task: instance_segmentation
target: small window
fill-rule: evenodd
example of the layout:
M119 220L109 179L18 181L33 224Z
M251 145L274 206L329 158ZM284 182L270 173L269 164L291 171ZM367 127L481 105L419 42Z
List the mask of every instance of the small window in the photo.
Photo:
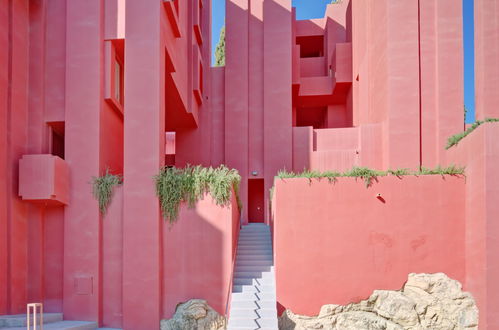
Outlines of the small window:
M121 100L121 66L119 62L119 61L116 60L115 67L115 84L114 93L115 99L122 103Z

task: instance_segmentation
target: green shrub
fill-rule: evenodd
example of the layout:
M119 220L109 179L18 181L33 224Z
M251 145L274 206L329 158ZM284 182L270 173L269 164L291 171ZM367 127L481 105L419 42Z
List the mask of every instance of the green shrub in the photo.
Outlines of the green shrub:
M105 175L98 177L93 177L92 180L93 190L93 194L99 204L99 209L104 216L110 203L113 195L114 187L122 183L122 177L119 175L114 175L109 173L109 169L106 169Z
M232 188L236 195L239 211L242 207L239 197L239 186L241 178L236 169L229 169L223 165L217 168L197 166L191 166L189 165L184 168L169 167L165 167L161 169L159 174L154 177L156 188L156 193L159 199L163 218L172 224L177 220L181 203L186 202L190 208L194 207L197 201L203 198L205 193L209 193L215 201L217 205L224 206L230 205Z
M343 173L331 171L322 172L306 170L300 173L290 172L283 170L279 170L277 177L281 179L292 178L308 178L310 182L315 178L319 179L324 178L328 178L330 182L336 182L338 177L352 177L361 178L364 180L366 187L370 187L373 183L379 177L391 175L401 177L411 175L465 175L465 168L454 165L446 167L437 166L435 169L429 169L422 167L417 171L412 171L405 168L393 170L381 171L371 169L364 167L354 167L350 170L343 172Z
M485 123L494 122L499 122L499 118L487 118L484 120L479 120L474 123L467 129L463 132L454 135L448 138L447 144L445 149L449 149L454 146L456 145L463 139L470 134L476 129L480 126Z

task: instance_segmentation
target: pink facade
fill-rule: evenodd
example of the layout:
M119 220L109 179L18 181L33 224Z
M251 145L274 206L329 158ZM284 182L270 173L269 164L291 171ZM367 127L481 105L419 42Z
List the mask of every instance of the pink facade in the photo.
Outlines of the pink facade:
M289 179L275 179L275 196L272 201L273 209L273 226L278 309L290 309L297 314L317 315L323 304L346 304L364 299L377 289L398 290L406 280L407 274L444 272L449 276L465 283L465 177L415 176L400 178L393 176L380 178L368 189L362 179L341 178L333 184L327 180ZM313 283L302 290L303 283Z
M328 5L323 19L298 20L289 0L226 0L226 67L211 68L211 0L4 0L0 7L0 315L24 313L27 302L43 302L47 312L62 312L67 320L95 321L101 326L128 329L157 329L161 319L171 317L178 302L202 297L221 314L230 314L230 292L239 223L264 222L273 227L278 303L297 312L315 314L324 303L345 303L362 298L377 288L399 288L409 272L444 272L462 282L478 301L482 329L498 329L499 229L497 223L499 193L497 123L485 124L448 152L444 148L449 136L463 131L462 7L453 0L426 1L348 0ZM152 178L164 164L182 167L188 164L210 166L225 164L241 173L241 218L234 199L229 207L217 207L208 195L193 209L183 209L178 223L171 228L162 218ZM497 116L499 64L499 4L494 0L475 0L476 83L477 119ZM353 179L343 179L335 184L302 180L273 181L279 170L345 171L357 165L382 170L401 168L415 169L452 164L466 166L467 179L432 177L383 178L369 189ZM101 215L89 182L107 170L123 176L124 184L116 189L107 215ZM320 282L328 289L319 291L305 286L292 290L306 275L311 282ZM296 272L298 260L308 266L307 274ZM268 195L275 181L275 196ZM379 191L386 202L375 198ZM340 272L334 264L344 264Z

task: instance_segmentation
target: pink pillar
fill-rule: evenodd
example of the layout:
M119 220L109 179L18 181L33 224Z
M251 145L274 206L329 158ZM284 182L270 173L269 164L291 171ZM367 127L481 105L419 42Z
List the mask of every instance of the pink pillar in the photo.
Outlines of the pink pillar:
M249 67L248 77L249 81L249 102L248 106L249 110L248 117L249 128L248 151L248 171L247 175L251 175L252 178L264 178L264 134L263 130L264 124L264 106L263 102L264 86L264 59L263 42L264 38L263 17L263 0L251 0L249 6L249 29L248 33L249 53L248 63ZM259 174L256 177L250 174L255 171Z
M91 192L91 177L99 175L100 118L103 100L102 90L103 52L103 2L99 0L76 0L67 2L67 38L66 59L68 64L66 74L66 149L65 158L71 170L70 175L71 188L69 205L65 208L64 237L64 299L63 308L65 318L100 322L101 316L101 267L100 263L101 239L101 221L97 203Z
M0 282L3 286L0 290L0 313L16 314L24 312L27 299L27 240L28 231L26 218L28 209L18 196L18 162L20 158L26 151L27 136L28 92L29 16L29 1L3 1L0 11L0 36L2 51L0 57L1 64L0 75L1 102L0 109L0 150L0 200L0 242Z
M499 118L499 14L499 2L495 0L474 0L475 44L475 98L476 102L475 107L476 115L476 119L480 120L488 117L495 118Z
M263 99L264 113L263 123L265 141L264 146L265 202L266 222L270 218L268 211L269 190L273 183L273 179L279 170L284 168L290 171L293 167L292 148L293 137L292 130L292 93L291 89L292 83L292 17L291 2L284 0L265 0L264 5L264 40L263 44L264 66L264 95Z
M462 131L464 119L463 100L463 60L462 37L462 8L461 3L456 4L454 0L444 0L436 2L430 2L420 1L420 13L421 101L422 117L421 130L422 165L426 167L434 167L445 162L445 154L444 150L448 137Z
M385 167L398 168L414 168L420 165L420 136L419 119L420 113L419 90L419 52L418 29L418 1L409 2L387 1L387 17L388 39L386 53L388 60L387 90L381 93L388 93L388 115L385 136Z
M226 3L226 52L225 75L225 117L225 162L227 166L238 170L241 176L240 197L244 206L247 206L247 202L248 156L248 106L249 102L248 91L248 74L249 76L248 68L249 62L248 55L248 35L249 31L248 22L248 0L228 0ZM247 207L243 207L242 214L242 218L243 222L247 222Z
M9 70L9 60L10 56L9 41L9 6L3 4L0 8L0 43L5 51L0 51L0 179L0 209L0 314L6 314L8 310L8 302L7 298L8 288L8 235L7 204L8 188L7 181L2 178L7 178L8 141L7 134L8 102Z
M161 318L162 276L161 254L162 228L163 224L152 178L157 173L164 162L165 118L165 52L161 31L165 19L162 1L153 0L142 1L126 0L125 92L126 104L124 111L124 147L123 236L123 329L157 329Z

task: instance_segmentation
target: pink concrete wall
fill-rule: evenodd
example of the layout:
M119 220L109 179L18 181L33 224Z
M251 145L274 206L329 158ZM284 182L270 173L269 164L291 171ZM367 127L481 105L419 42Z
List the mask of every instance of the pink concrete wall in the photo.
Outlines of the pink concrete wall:
M362 179L340 178L337 183L330 183L326 180L290 179L275 181L275 197L273 201L274 257L276 276L278 305L280 309L289 308L299 314L316 315L323 304L344 304L367 298L374 289L400 289L410 272L442 272L465 283L465 220L464 215L465 179L447 176L412 176L401 179L394 177L383 177L371 187L367 189ZM381 194L382 199L377 198L377 194Z
M475 57L475 114L476 119L483 119L488 117L499 118L499 109L497 105L499 102L499 13L499 4L494 0L476 0L474 3L474 9Z
M2 47L0 58L2 66L0 70L1 105L0 116L0 124L2 129L0 140L1 149L0 156L0 196L2 200L0 210L0 239L2 246L0 254L0 313L22 313L25 309L25 305L28 293L27 289L28 235L27 218L28 212L27 207L17 195L18 189L18 159L26 152L27 134L28 97L29 47L29 1L5 1L0 10L0 39Z
M182 206L176 223L172 225L164 224L163 229L162 258L164 267L163 271L165 275L162 280L163 289L162 302L162 318L169 318L174 314L177 304L192 299L205 299L212 308L222 315L227 315L227 308L230 298L232 277L239 226L239 214L234 193L229 207L218 207L210 195L206 195L203 200L199 201L193 209L189 209L186 205Z
M123 186L114 187L113 197L108 209L106 215L102 217L102 253L101 257L102 263L102 325L106 327L117 328L123 327L123 263Z
M70 203L65 209L65 220L64 233L64 294L63 309L65 318L101 322L101 296L102 295L100 254L101 250L101 226L98 205L91 193L90 181L93 176L100 176L100 119L103 106L102 90L103 68L103 44L102 40L103 2L75 0L67 3L67 37L66 60L71 64L66 71L66 111L65 116L66 138L66 160L71 169L70 174Z
M264 108L264 126L263 130L265 138L264 153L264 162L265 166L264 173L265 185L264 183L265 199L266 222L269 221L268 205L269 193L273 178L281 168L291 169L293 165L292 152L292 101L291 97L292 73L292 14L290 1L282 0L264 1L264 15L269 18L264 21L264 41L263 45L264 55L264 72L265 90L263 102Z
M161 317L162 276L161 245L163 223L161 219L158 202L152 182L152 177L157 174L164 161L165 105L165 43L162 31L168 32L160 28L167 23L162 3L154 0L142 1L126 0L126 9L125 88L126 102L124 124L124 178L123 203L123 327L127 329L157 328Z
M497 222L499 191L499 177L496 170L499 159L499 149L497 143L499 136L499 125L495 123L483 125L465 138L456 146L448 150L446 157L449 163L454 163L466 166L466 172L465 233L466 281L466 288L475 296L480 312L480 323L482 329L494 329L499 328L499 315L496 307L499 302L499 292L495 280L499 275L499 243L498 236L499 228Z
M248 36L249 22L248 13L248 0L229 0L226 4L226 52L225 75L225 109L230 109L230 111L225 111L225 163L230 167L238 169L242 177L241 184L241 201L245 206L247 203L248 151L248 107L249 98L248 93L249 86L248 75L249 51ZM242 217L243 221L247 223L247 210L243 207Z

